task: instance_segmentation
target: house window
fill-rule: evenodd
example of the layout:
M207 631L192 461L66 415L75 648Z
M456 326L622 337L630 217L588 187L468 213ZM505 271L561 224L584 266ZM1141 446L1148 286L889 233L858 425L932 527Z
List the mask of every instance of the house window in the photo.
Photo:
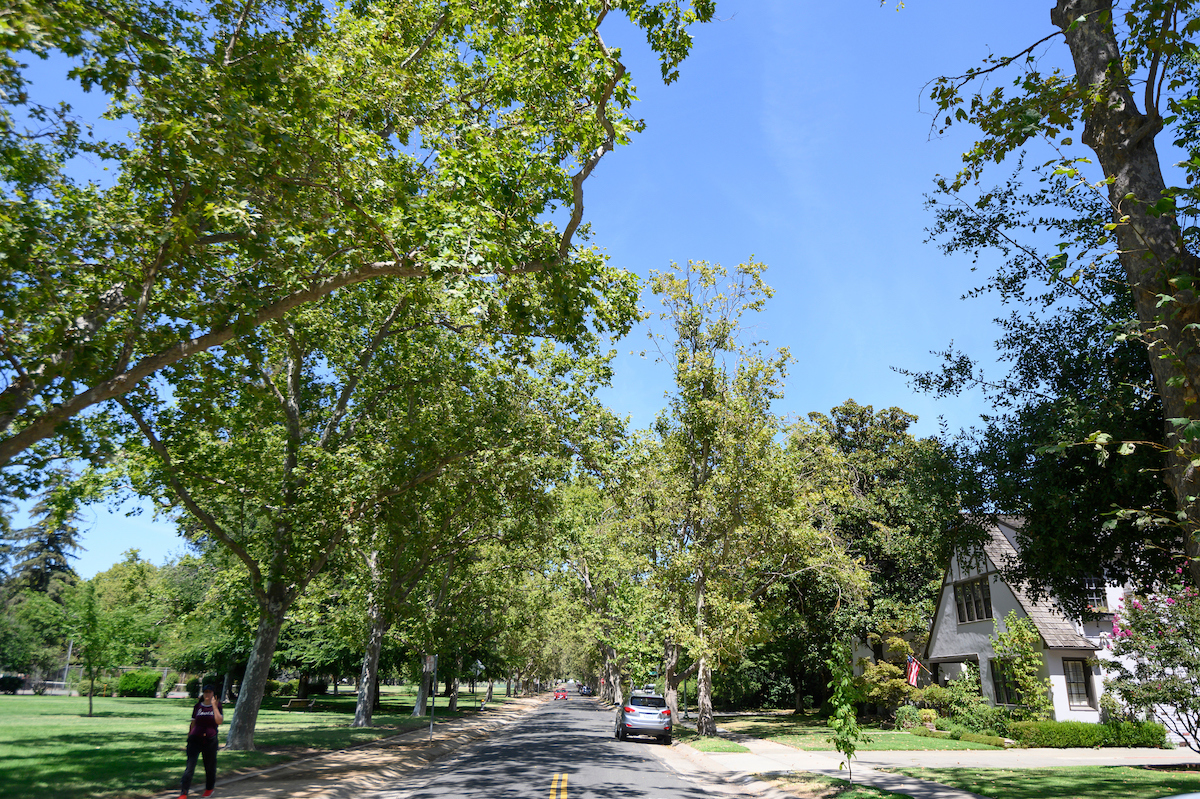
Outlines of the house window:
M1099 579L1088 579L1084 581L1084 588L1086 600L1086 604L1093 610L1099 612L1108 612L1108 605L1106 587L1104 582Z
M1073 660L1063 659L1069 705L1073 708L1080 707L1092 707L1091 688L1091 671L1085 660Z
M1009 677L1003 660L991 659L988 666L992 676L996 704L1013 705L1020 704L1017 692Z
M954 585L959 623L978 621L992 618L992 609L989 583L987 577L965 582Z

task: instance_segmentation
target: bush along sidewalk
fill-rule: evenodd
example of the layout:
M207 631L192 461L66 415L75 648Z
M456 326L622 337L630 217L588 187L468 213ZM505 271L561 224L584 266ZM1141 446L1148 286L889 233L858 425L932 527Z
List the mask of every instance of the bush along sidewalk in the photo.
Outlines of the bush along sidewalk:
M1125 747L1171 748L1167 742L1165 726L1151 722L1130 722L1090 723L1075 721L1023 721L1008 724L1008 734L1019 746L1032 748Z
M959 740L990 745L1002 748L1006 745L1005 739L997 736L971 732L960 728L953 729L948 731L931 730L921 726L915 726L908 731L917 736Z

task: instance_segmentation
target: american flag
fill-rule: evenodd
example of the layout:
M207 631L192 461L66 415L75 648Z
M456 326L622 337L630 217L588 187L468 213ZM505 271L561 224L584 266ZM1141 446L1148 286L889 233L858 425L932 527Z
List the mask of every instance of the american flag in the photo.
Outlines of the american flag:
M912 655L907 656L906 675L906 680L910 686L916 687L918 682L918 674L920 666L919 662Z

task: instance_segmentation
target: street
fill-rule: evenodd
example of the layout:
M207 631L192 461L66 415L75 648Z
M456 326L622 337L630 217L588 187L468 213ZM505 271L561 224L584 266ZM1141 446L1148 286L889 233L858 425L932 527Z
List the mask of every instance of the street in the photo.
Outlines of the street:
M697 799L711 795L711 791L674 773L659 756L670 749L651 738L638 738L619 743L613 736L614 713L592 700L573 696L565 701L545 702L510 727L415 776L411 784L369 794L374 799L476 799L480 797L527 797L531 799Z

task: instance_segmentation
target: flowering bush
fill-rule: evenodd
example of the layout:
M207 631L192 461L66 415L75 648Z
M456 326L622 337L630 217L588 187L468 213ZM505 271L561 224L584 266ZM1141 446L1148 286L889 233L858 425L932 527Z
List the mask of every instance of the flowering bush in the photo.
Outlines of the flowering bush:
M1184 739L1189 747L1200 752L1197 734L1200 728L1200 592L1189 586L1174 584L1159 592L1140 595L1123 604L1113 623L1113 653L1132 661L1132 668L1116 662L1110 669L1116 675L1106 680L1106 686L1130 708L1151 710L1174 733ZM1182 580L1180 568L1176 577Z

